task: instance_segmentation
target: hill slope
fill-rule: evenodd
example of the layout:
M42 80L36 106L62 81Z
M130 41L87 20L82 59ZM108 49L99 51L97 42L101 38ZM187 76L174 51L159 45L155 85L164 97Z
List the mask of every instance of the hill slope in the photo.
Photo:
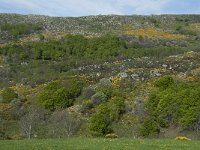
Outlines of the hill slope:
M114 133L122 137L174 137L180 135L187 135L191 138L199 138L199 116L200 100L199 96L200 52L200 15L169 15L147 16L121 16L113 15L107 16L63 17L54 17L30 15L6 14L0 14L0 100L0 119L1 123L0 138L5 139L29 138L64 137L74 135L91 136L104 136L109 133Z

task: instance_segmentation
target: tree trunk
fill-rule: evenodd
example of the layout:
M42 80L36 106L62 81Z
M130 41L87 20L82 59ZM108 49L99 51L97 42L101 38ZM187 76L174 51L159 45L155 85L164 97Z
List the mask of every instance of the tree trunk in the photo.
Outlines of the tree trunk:
M28 135L28 139L31 139L31 133L32 127L33 126L29 125L29 130Z

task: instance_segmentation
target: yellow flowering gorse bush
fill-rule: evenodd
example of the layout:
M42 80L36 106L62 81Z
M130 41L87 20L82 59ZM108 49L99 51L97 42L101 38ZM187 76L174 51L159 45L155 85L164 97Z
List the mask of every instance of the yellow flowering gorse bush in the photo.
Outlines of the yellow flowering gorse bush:
M104 137L109 138L118 138L118 135L117 135L113 133L109 133L111 134L106 134L106 136Z
M192 140L190 138L182 136L179 136L174 139L178 140Z

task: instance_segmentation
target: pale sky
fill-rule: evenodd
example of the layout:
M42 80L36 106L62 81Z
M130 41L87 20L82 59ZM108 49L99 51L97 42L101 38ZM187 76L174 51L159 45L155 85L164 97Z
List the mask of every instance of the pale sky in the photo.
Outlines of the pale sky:
M8 13L31 14L35 14L55 16L77 16L98 15L100 14L105 15L111 14L126 15L131 15L135 14L140 15L163 14L200 14L200 0L0 0L0 13Z

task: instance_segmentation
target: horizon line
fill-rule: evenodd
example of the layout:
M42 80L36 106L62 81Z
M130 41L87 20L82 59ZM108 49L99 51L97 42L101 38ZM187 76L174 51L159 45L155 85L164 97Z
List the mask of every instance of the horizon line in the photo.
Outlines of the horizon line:
M196 14L198 13L191 13L185 14L187 13L183 14L185 13L181 14L182 13L178 14L180 13L174 14L176 13L171 13L155 14L123 14L125 15L121 14L105 14L91 15L75 16L59 16L53 15L37 14L30 14L32 13L28 14L30 13L25 14L19 13L12 13L0 12L0 14L15 15L30 16L40 16L53 17L57 17L66 18L70 17L74 18L83 17L98 16L167 16L167 15L171 16L175 15L173 16L179 16L183 15L181 16L194 15L200 15L200 13Z

